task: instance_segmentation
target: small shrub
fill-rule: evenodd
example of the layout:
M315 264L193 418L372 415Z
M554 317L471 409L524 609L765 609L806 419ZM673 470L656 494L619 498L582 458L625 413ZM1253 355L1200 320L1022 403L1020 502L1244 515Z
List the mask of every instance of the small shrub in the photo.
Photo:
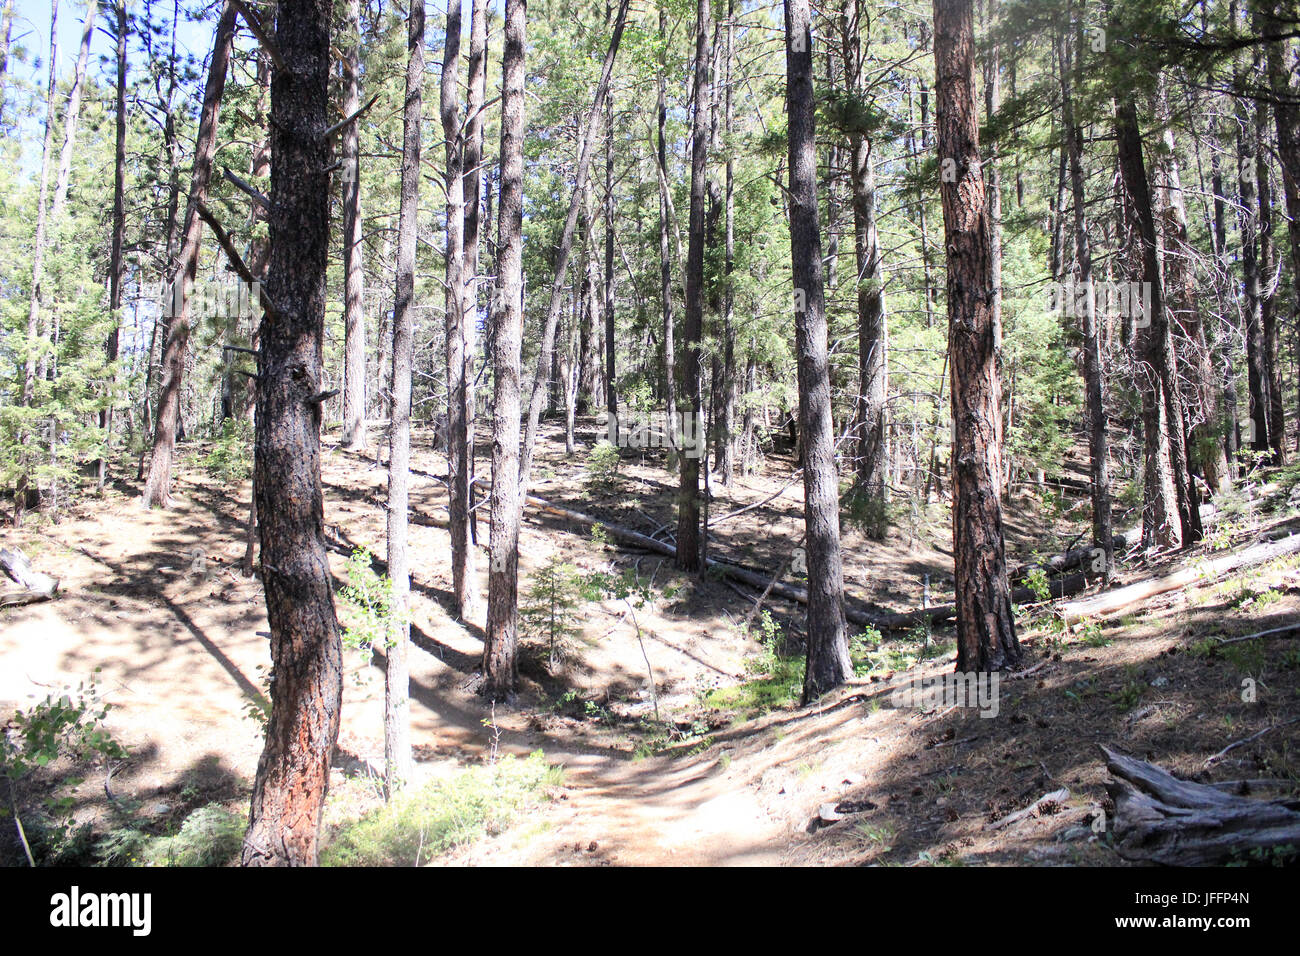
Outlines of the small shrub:
M373 647L386 648L390 646L390 633L404 623L404 618L391 608L392 592L389 578L374 571L372 554L367 549L356 549L350 557L346 569L347 584L337 593L346 619L343 628L343 642L345 647L359 651L368 657Z
M563 771L548 764L540 750L521 760L509 754L493 764L468 767L450 776L403 792L388 804L339 829L321 852L322 866L410 866L427 860L456 846L503 831L526 805L538 798L541 788L560 785Z
M618 448L606 440L601 440L590 451L586 465L587 477L587 485L590 490L607 491L616 486L621 459Z
M253 436L252 422L242 418L229 418L224 421L211 449L201 461L202 466L209 475L228 484L241 482L251 477L253 465L251 444Z

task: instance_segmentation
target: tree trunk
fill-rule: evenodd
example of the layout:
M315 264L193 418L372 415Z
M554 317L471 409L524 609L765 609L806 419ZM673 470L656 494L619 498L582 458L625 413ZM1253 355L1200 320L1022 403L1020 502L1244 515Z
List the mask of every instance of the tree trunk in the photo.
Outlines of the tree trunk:
M952 462L954 546L957 613L958 671L995 671L1016 665L1023 655L1016 637L1007 572L1000 501L1001 467L999 439L1001 412L992 306L993 285L991 240L978 145L978 115L974 98L975 80L972 0L934 0L938 150L948 266L949 352L952 378L951 403L954 432Z
M97 0L90 0L84 20L82 36L64 114L64 135L51 210L51 221L57 225L61 218L69 186L73 153L75 149L81 99L87 70L90 46L93 38L98 6Z
M1114 568L1107 431L1104 390L1105 371L1103 361L1086 212L1085 177L1082 165L1083 133L1074 113L1073 85L1083 73L1084 33L1081 22L1075 30L1073 48L1068 40L1061 38L1063 57L1060 66L1063 124L1074 210L1075 260L1083 295L1082 329L1084 341L1084 374L1089 441L1093 537L1094 544L1103 551L1103 577L1108 584ZM1069 62L1071 48L1076 58L1074 63ZM1070 295L1074 303L1079 301L1078 295Z
M605 172L604 209L604 371L605 403L608 420L612 425L614 443L619 445L619 432L616 375L616 307L615 234L614 229L615 209L614 186L614 121L613 96L605 96L605 135L604 150ZM620 14L624 13L627 4L621 4ZM608 24L609 8L607 3L606 20ZM621 20L616 30L622 31Z
M280 0L274 42L288 69L278 69L273 76L270 119L272 161L268 298L276 311L273 319L264 316L261 328L255 471L261 529L261 565L271 635L272 705L264 749L259 762L241 860L244 866L316 865L319 829L339 725L342 684L342 652L324 536L320 462L321 390L327 260L329 252L329 142L319 134L330 124L329 96L331 4L325 0Z
M526 0L506 0L503 51L498 267L497 272L498 306L493 336L494 391L489 589L483 664L484 675L483 694L495 700L513 697L517 681L517 624L518 542L522 508L520 454L520 374L523 310L522 229ZM550 365L545 348L540 358L539 377ZM544 398L544 387L535 397Z
M859 380L854 422L856 457L855 489L872 508L869 531L876 540L883 540L889 526L884 512L888 486L888 460L886 440L886 408L888 387L887 338L883 284L883 257L879 242L876 207L876 189L871 140L857 130L850 134L849 154L854 224ZM843 54L846 89L852 97L866 97L864 86L861 35L863 12L861 0L853 0L844 17Z
M236 10L227 0L216 28L197 136L190 189L184 220L180 250L167 295L168 330L164 345L162 376L157 404L152 454L148 477L142 497L145 507L169 507L172 469L180 417L181 387L189 334L190 287L196 274L203 223L198 215L198 206L206 202L215 152L219 113L233 41Z
M1292 294L1295 301L1294 307L1300 311L1300 107L1296 104L1300 95L1300 85L1297 81L1297 53L1293 43L1272 42L1266 46L1269 83L1274 98L1273 109L1291 255ZM1282 396L1280 386L1275 401L1278 432L1285 432ZM1286 0L1281 6L1287 18L1296 19L1294 0ZM1275 16L1279 6L1276 0L1263 0L1263 6L1270 15ZM1300 324L1296 332L1300 336Z
M114 193L113 198L109 272L109 304L113 325L105 345L105 356L110 364L118 359L120 315L124 269L123 249L125 228L124 195L125 185L126 99L128 22L125 0L118 0L116 11L116 66ZM97 461L97 484L102 489L107 476L107 458L111 451L115 381L110 383L109 405L100 414L100 427L104 430L105 456Z
M659 188L660 284L666 412L670 469L676 467L677 431L677 378L669 238L672 210L667 169L665 80L666 50L661 55L656 75L657 155ZM666 13L662 1L659 8L659 35L666 35Z
M1120 90L1116 99L1116 129L1120 170L1141 252L1144 292L1150 289L1150 313L1143 315L1141 358L1144 368L1139 371L1159 416L1144 411L1144 428L1158 428L1167 440L1182 547L1190 547L1201 538L1199 510L1193 499L1194 488L1189 481L1181 396L1178 391L1171 333L1165 309L1165 297L1158 239L1149 185L1144 162L1136 109ZM1146 527L1144 507L1144 542L1149 544L1155 529ZM1148 473L1153 442L1148 434ZM1148 481L1146 492L1148 499L1154 490Z
M533 383L520 468L520 487L526 489L542 410L546 397L550 369L552 364L556 328L564 298L566 272L579 212L583 203L592 150L601 110L608 92L613 67L624 29L629 0L621 0L595 95L579 137L578 161L575 173L575 184L556 254L555 271L547 313L542 330L537 369Z
M800 423L804 454L805 518L808 580L807 659L803 695L805 705L852 677L844 612L843 575L839 530L838 476L836 471L818 201L811 19L809 0L789 0L785 3L790 220Z
M465 219L464 141L458 102L458 78L460 59L461 8L454 0L448 5L441 81L440 114L445 143L446 169L445 326L448 385L448 440L447 445L450 531L452 556L453 610L462 621L472 615L478 600L473 571L469 516L470 464L468 456L468 391L474 372L466 354L466 326L472 319L466 313L464 237Z
M688 249L685 280L685 310L681 364L680 398L687 411L682 414L689 417L681 431L694 437L692 442L681 436L677 536L677 567L682 570L696 572L703 570L699 491L702 406L701 369L704 299L704 258L706 235L707 164L711 107L712 16L710 0L698 0L696 46L693 83L694 109L691 131L692 150Z
M58 44L57 39L58 0L52 0L51 11L49 65L46 98L46 112L38 195L37 215L32 254L32 280L29 296L29 308L25 345L26 353L21 401L23 407L31 407L35 396L39 326L46 240L48 188L56 113ZM14 502L14 526L21 526L26 507L30 481L26 474L20 474L16 483ZM16 444L20 447L27 445L30 436L20 432Z
M409 581L408 526L415 269L419 208L422 89L425 69L424 54L425 14L423 4L412 4L408 18L407 64L403 121L403 143L392 338L391 419L389 433L387 525L387 560L392 596L385 678L385 790L390 798L410 780L413 768L410 735L409 674ZM455 20L454 41L450 33L448 46L454 59L458 59L459 8L452 6L448 21ZM448 206L449 232L462 224L462 210ZM447 294L448 310L460 308L459 290L453 283ZM458 168L448 176L448 187L462 183Z
M342 446L348 449L364 448L366 443L366 324L364 302L363 228L360 193L360 121L354 121L345 128L342 139L344 316L344 368ZM345 24L347 45L343 54L344 93L343 114L351 117L360 107L360 0L348 0Z
M471 541L477 543L477 519L474 509L476 395L474 370L477 363L477 322L479 314L480 206L482 195L484 131L483 111L486 99L487 33L487 0L471 0L469 71L464 129L464 175L465 219L464 242L464 282L465 305L462 309L464 338L463 357L466 371L464 456L467 463L469 479L466 502L469 512L469 533ZM479 604L479 596L474 553L472 549L466 552L466 576L471 604Z

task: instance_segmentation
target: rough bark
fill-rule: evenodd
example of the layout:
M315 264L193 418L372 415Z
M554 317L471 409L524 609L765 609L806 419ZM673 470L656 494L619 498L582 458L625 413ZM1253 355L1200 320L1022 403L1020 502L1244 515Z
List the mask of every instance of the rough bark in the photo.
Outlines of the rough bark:
M957 613L958 671L987 671L1007 669L1020 661L1022 654L1016 635L1007 573L1000 501L1000 385L997 374L996 333L992 313L993 282L988 213L979 153L977 109L975 103L974 33L972 0L935 0L936 116L948 269L949 351L952 380L950 392L953 426L953 522ZM941 175L945 165L952 175Z
M1130 100L1117 98L1116 123L1119 161L1124 188L1129 200L1142 257L1142 280L1150 290L1150 314L1143 319L1150 324L1145 329L1140 376L1148 377L1154 400L1160 407L1161 424L1167 437L1182 547L1190 547L1201 539L1199 509L1194 499L1195 490L1189 479L1182 402L1177 383L1172 337L1167 315L1157 230L1144 160L1136 109Z
M1106 785L1115 806L1114 834L1116 851L1127 860L1178 866L1211 866L1251 861L1251 854L1294 847L1300 843L1300 802L1292 798L1253 800L1212 786L1179 779L1152 764L1116 753L1104 746L1100 747L1115 781Z
M329 144L319 133L329 125L329 96L331 4L325 0L279 0L275 44L288 69L277 69L272 79L270 257L266 295L274 305L275 321L262 321L256 425L255 482L261 526L261 567L271 635L272 705L264 750L259 761L241 860L245 866L313 865L317 862L319 829L339 725L342 684L342 652L324 536L320 458L321 392L326 270L329 247Z
M849 151L855 255L859 377L854 425L856 457L855 488L878 512L878 519L871 522L869 531L881 540L888 529L883 510L887 497L888 452L886 438L886 407L888 386L886 321L883 282L883 257L879 242L876 207L876 188L871 139L855 128L849 135ZM843 20L843 57L846 90L854 97L865 96L861 34L863 13L861 0L852 0Z
M493 334L494 403L493 414L492 485L490 505L489 586L482 692L492 699L507 699L514 694L517 682L517 624L518 542L522 503L520 492L520 374L522 327L522 219L526 0L506 0L503 46L502 107L500 160L499 239L497 279L498 303Z

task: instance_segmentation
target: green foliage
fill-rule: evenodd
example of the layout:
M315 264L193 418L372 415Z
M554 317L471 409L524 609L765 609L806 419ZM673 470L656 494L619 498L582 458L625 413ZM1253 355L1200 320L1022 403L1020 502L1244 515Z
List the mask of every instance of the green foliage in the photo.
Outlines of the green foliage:
M734 711L745 717L757 716L772 710L797 705L802 693L806 661L802 656L788 657L782 654L784 639L781 628L767 610L763 610L755 624L751 625L750 634L760 645L760 652L746 662L746 672L752 675L751 679L737 685L711 690L703 696L705 706L725 711Z
M552 558L532 575L525 599L519 611L522 636L526 642L534 642L546 647L548 666L553 669L566 654L572 641L581 632L573 614L586 594L579 572L573 565Z
M101 699L93 679L50 696L28 709L18 711L0 733L0 774L6 778L9 804L0 814L18 816L22 813L24 790L36 772L62 758L78 761L99 757L106 761L124 759L128 753L108 732L103 723L112 706ZM39 851L53 862L70 851L80 832L71 817L75 802L58 788L45 801L33 828L33 856ZM81 782L74 777L61 782L66 787Z
M548 764L543 753L538 751L521 760L509 754L493 764L462 768L449 776L402 792L387 804L353 822L341 826L323 846L320 863L325 866L410 866L425 862L453 847L504 831L525 807L539 799L544 788L561 785L563 771Z
M346 569L347 584L338 591L339 603L344 613L343 638L344 646L368 656L373 647L386 648L391 647L392 635L409 618L393 609L391 583L387 576L380 574L373 569L374 556L367 549L356 549L350 557Z
M170 867L211 867L229 865L238 858L247 824L246 817L214 802L191 812L175 834L150 835L135 827L130 826L113 829L96 843L95 854L102 863L111 866Z
M244 481L252 475L252 451L253 427L251 421L241 418L228 418L224 422L208 453L203 458L201 464L208 474L224 483L231 484Z
M1026 586L1033 592L1037 601L1042 602L1050 600L1051 596L1049 577L1043 568L1034 568L1028 574L1025 581Z
M607 440L602 439L589 452L586 468L588 489L595 491L610 491L617 485L619 469L621 464L621 458L618 448Z

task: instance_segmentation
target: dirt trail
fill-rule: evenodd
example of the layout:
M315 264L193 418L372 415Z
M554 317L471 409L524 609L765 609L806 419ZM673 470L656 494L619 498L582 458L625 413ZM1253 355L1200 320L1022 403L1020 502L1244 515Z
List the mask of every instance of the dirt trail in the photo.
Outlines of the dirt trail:
M449 619L443 462L417 441L412 486L412 727L418 768L430 775L485 758L492 748L521 755L538 750L565 769L565 787L505 833L453 852L439 862L569 865L719 865L890 862L1117 862L1097 842L1059 843L1105 801L1097 743L1123 744L1189 773L1230 740L1265 728L1300 690L1300 658L1283 647L1243 644L1236 658L1185 653L1208 635L1263 630L1300 614L1300 561L1237 581L1175 593L1100 632L1021 634L1039 666L1031 679L1006 686L1001 720L984 720L955 708L899 711L887 705L891 680L952 669L950 656L895 675L883 670L810 712L780 709L756 721L730 723L700 704L704 693L741 682L758 645L735 625L747 605L723 584L678 578L654 556L630 559L547 516L527 515L521 545L521 580L554 560L585 570L629 561L643 578L680 589L637 612L640 635L622 603L588 603L566 647L562 673L548 676L534 651L517 705L490 709L473 691L481 653L481 620L466 626ZM245 807L260 748L260 730L249 716L263 702L268 629L260 583L240 577L248 485L223 487L183 461L172 512L144 512L131 485L122 485L56 526L0 531L0 544L15 544L64 584L58 600L0 611L0 715L94 674L112 710L109 727L133 754L111 777L115 792L136 797L159 827L210 801ZM385 470L328 446L323 461L331 568L340 584L353 546L383 552ZM630 468L619 496L584 500L578 468L548 447L537 463L539 492L650 530L671 509L672 492L654 467ZM382 764L382 662L349 655L335 781L376 773ZM849 540L844 557L864 599L904 608L919 577L947 564L941 548L880 548ZM758 566L776 566L798 521L779 498L744 529L740 521L721 526L718 543ZM1300 725L1274 733L1216 766L1218 773L1242 776L1288 775ZM986 822L1065 785L1073 798L1057 815L989 834ZM654 668L659 707L684 740L652 739L638 721L653 714L641 643ZM779 477L742 483L714 505L719 512L761 500L781 486ZM83 821L104 813L103 779L89 779L74 792ZM812 822L823 804L854 806L845 821L818 830ZM1241 702L1243 676L1263 677L1260 704ZM798 630L799 616L777 606L788 629ZM664 754L634 760L637 747Z

